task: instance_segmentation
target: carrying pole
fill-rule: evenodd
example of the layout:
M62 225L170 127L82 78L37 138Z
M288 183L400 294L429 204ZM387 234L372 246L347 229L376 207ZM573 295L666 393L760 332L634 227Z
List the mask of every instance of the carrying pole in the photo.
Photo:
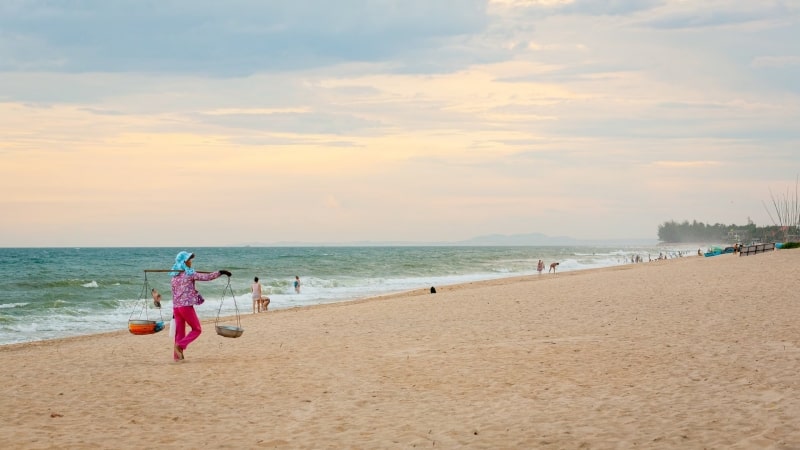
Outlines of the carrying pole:
M176 272L180 273L184 272L184 270L172 269L144 269L145 274L146 273L157 273ZM197 273L212 273L214 272L208 271L194 271Z

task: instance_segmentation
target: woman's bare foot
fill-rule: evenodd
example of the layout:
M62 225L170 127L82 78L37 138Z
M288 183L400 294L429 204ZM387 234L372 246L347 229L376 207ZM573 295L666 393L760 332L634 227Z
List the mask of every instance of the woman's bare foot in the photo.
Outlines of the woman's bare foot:
M177 345L179 344L175 344L174 347L174 355L176 355L178 356L177 360L183 360L184 358L183 349L182 349Z

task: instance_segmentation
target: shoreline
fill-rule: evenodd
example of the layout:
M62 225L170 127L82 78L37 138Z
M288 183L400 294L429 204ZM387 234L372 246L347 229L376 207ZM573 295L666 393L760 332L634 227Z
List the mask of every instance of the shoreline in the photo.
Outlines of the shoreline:
M518 275L506 277L485 279L447 285L436 286L437 292L456 291L472 286L500 286L521 281L532 281L546 278L550 276L565 277L600 271L626 270L625 267L646 264L665 263L669 261L695 257L697 255L692 255L664 260L654 260L647 262L635 263L626 263L615 266L597 267L559 272L555 274L549 274L545 272L538 274ZM339 306L399 298L431 295L428 288L418 288L403 291L317 304L303 305L271 310L266 314L276 314L281 312ZM55 341L66 340L77 340L99 336L112 335L132 335L127 329L127 321L125 327L119 330L107 331L23 342L0 344L0 351L6 347L27 345L40 343L45 344ZM204 333L214 327L205 327L214 323L216 319L208 318L201 318L200 322L204 327ZM163 331L155 334L169 334L169 320L165 320L165 327ZM220 316L220 321L228 321L235 318L234 314L226 316ZM264 315L262 314L240 313L240 318Z
M556 274L549 274L545 272L538 274L517 275L505 277L483 279L447 285L436 286L437 292L462 289L467 286L487 285L503 285L518 281L531 280L553 276L572 276L589 272L620 269L630 265L650 264L685 258L690 258L697 255L678 257L660 261L655 259L638 263L625 263L614 266L594 267L563 271ZM429 287L425 287L355 298L315 304L301 305L269 310L269 314L274 314L283 311L299 310L330 306L340 306L344 304L355 304L376 300L389 299L410 296L430 295ZM91 333L22 342L14 342L0 345L0 349L11 346L22 346L27 344L46 343L62 340L73 340L97 336L121 334L125 335L132 334L127 330L127 320L124 328L117 330L95 332ZM215 319L201 317L200 322L204 325L213 324ZM164 320L166 326L163 331L155 334L160 334L164 332L168 333L170 320ZM221 321L229 320L236 317L233 315L220 316ZM241 318L255 315L249 312L240 313Z
M622 264L637 253L647 258L647 253L659 254L657 249L529 248L512 247L492 249L357 249L343 250L291 248L285 251L226 248L210 252L209 267L235 266L237 276L230 282L245 313L249 308L250 275L265 275L264 288L272 300L272 309L343 301L421 288L530 274L535 275L535 260L562 261L561 270L576 270ZM167 279L128 267L163 267L161 256L149 250L102 249L98 250L39 251L31 250L6 255L34 265L42 257L47 274L44 278L25 273L5 281L0 307L0 343L4 345L123 330L135 301L142 301L143 291L155 286L165 294L170 308ZM309 287L298 297L280 273L295 273L299 264ZM219 305L218 286L212 284L201 288L213 307ZM123 255L130 260L131 265L106 267L103 262ZM214 318L216 312L205 305L197 310L202 319ZM58 268L66 264L75 264L73 274L61 276ZM222 314L236 314L228 302L223 308ZM158 310L149 311L159 320ZM349 261L345 266L337 267L343 261Z
M338 300L312 304L298 305L269 310L271 314L280 311L307 308L311 308L328 305L336 305L344 303L360 302L387 297L391 297L402 296L420 291L420 293L428 293L428 288L415 288L401 291ZM0 343L0 349L9 346L15 346L40 342L48 342L66 339L76 339L84 337L104 335L112 335L124 330L124 334L130 334L127 329L127 319L120 329L94 332L89 333L19 342ZM467 284L488 282L498 280L522 278L535 275L517 275L505 277L481 279L448 285L441 286L456 286L462 284ZM200 320L203 325L214 322L213 318L200 316ZM605 269L610 267L592 267L594 268L572 270L567 272L581 272L589 270ZM220 319L229 319L236 316L231 315L220 316ZM251 315L249 312L241 312L239 316L243 317ZM170 320L163 320L168 327L163 330L168 332ZM241 311L249 311L246 307ZM163 269L163 271L169 271L169 269Z
M7 415L0 438L4 448L134 448L145 444L163 447L372 448L424 446L434 448L613 448L639 446L650 448L756 447L789 448L800 445L800 432L794 423L800 415L800 387L795 380L800 348L795 320L800 310L793 287L800 251L781 250L752 256L691 257L559 273L513 277L437 287L436 295L426 289L241 316L244 335L234 340L215 335L212 320L203 322L204 332L187 350L185 362L172 363L169 333L133 337L127 330L1 346L0 393Z

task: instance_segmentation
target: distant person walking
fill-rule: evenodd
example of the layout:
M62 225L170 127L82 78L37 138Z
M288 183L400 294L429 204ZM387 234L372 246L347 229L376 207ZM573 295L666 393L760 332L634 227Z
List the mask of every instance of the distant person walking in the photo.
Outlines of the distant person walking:
M538 259L537 270L537 271L539 275L543 272L544 266L544 262L540 259L539 261Z

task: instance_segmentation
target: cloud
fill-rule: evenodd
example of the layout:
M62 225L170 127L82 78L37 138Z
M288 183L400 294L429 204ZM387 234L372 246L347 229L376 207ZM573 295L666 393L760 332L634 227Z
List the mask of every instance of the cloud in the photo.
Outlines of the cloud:
M504 7L518 10L527 10L528 14L544 16L549 15L564 15L597 16L607 15L612 16L624 16L656 8L666 3L666 0L489 0L494 7Z
M128 71L139 72L202 73L215 76L245 75L257 72L327 66L346 61L381 61L405 57L408 65L425 57L428 47L441 45L454 38L479 32L486 24L485 2L478 0L452 0L445 2L432 2L425 0L345 0L334 2L306 0L279 1L235 0L224 2L205 0L190 1L88 0L77 2L39 2L20 0L0 5L0 39L0 70L11 71L109 72Z
M193 121L210 125L220 126L229 130L238 129L249 129L267 132L310 134L350 135L364 133L382 126L379 121L365 119L344 113L333 114L327 113L287 113L249 114L227 114L223 115L217 114L210 115L206 114L200 114L193 117Z
M575 1L565 5L559 11L565 14L592 15L618 15L625 16L656 8L666 3L666 0L575 0Z
M655 161L651 164L656 167L673 168L683 169L690 168L704 168L712 166L717 166L723 164L719 161Z
M667 6L653 16L642 22L646 25L658 29L686 29L711 28L760 23L764 22L776 24L785 24L786 18L796 14L797 6L791 6L793 0L788 2L779 0L764 0L756 2L736 2L728 0L710 0L705 2L683 2L677 1L667 2Z
M796 67L800 67L800 56L761 56L754 59L751 64L752 67L761 68L775 68Z

